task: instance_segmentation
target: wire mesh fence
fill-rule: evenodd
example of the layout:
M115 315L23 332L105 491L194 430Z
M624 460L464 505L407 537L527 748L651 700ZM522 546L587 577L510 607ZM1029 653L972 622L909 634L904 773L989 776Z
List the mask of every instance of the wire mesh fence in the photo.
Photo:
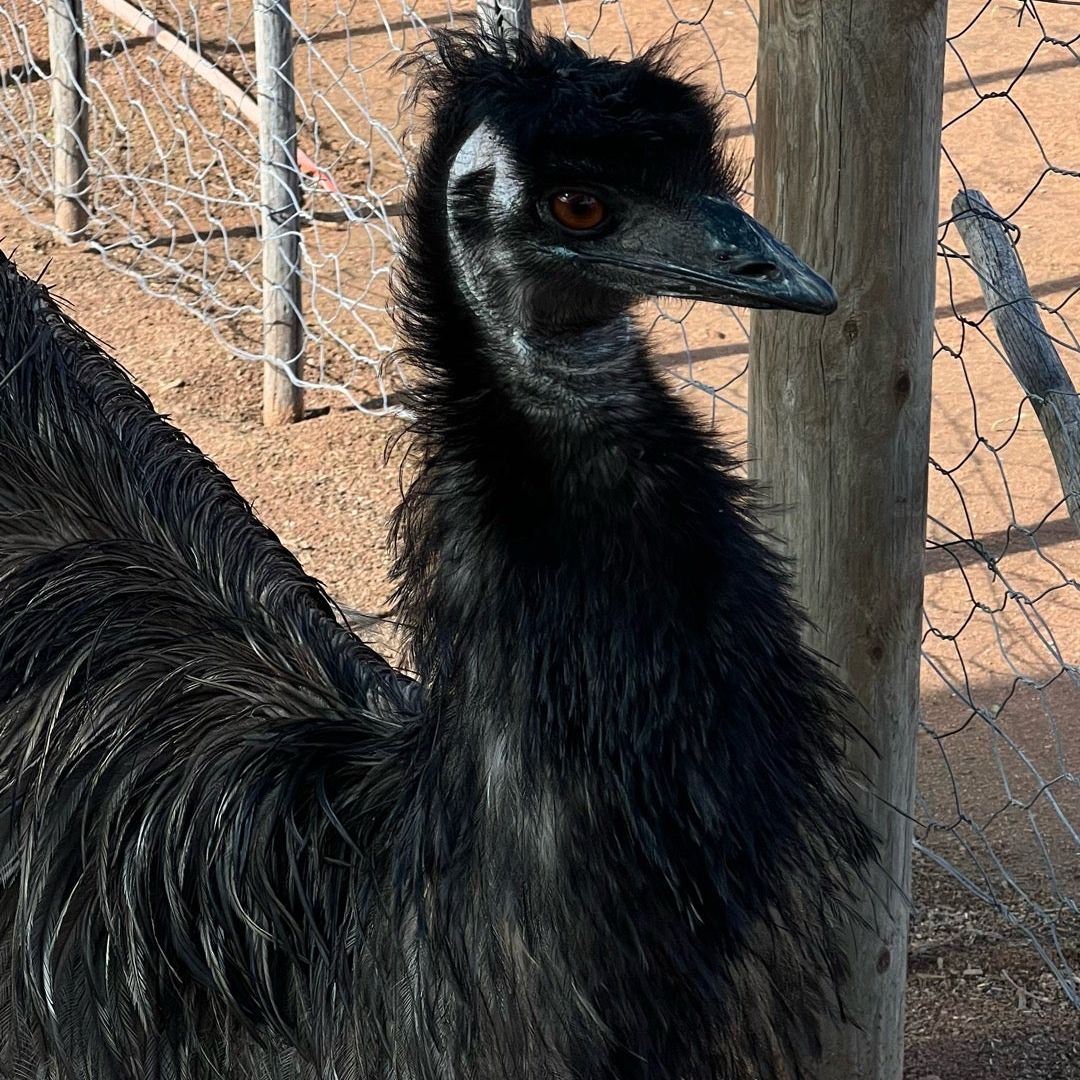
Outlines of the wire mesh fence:
M971 934L972 918L1019 933L1038 951L1068 1001L1080 1005L1080 543L1034 404L1010 371L950 207L957 189L978 187L1005 221L1054 344L1068 372L1080 376L1080 277L1074 252L1080 250L1080 6L1049 0L951 0L941 186L941 227L925 615L923 706L917 812L917 898L934 909L939 933ZM196 309L221 347L239 358L261 360L259 138L251 113L255 81L253 3L160 3L142 9L114 1L85 4L89 162L87 243L112 267L134 276L146 291ZM469 17L473 5L445 0L309 0L294 5L294 77L299 121L305 385L341 391L356 407L377 413L395 410L395 390L409 375L395 366L387 289L407 168L418 132L395 60L435 28ZM672 33L680 34L683 64L727 100L730 136L746 167L746 193L751 196L757 11L751 0L534 0L533 22L599 52L625 56ZM12 0L0 9L0 188L5 197L42 221L52 194L49 57L44 0ZM745 442L747 332L740 313L672 303L651 311L653 330L673 380L737 448Z
M197 310L220 345L235 357L262 359L258 113L255 105L254 3L165 3L144 9L111 0L83 5L82 21L88 55L88 242L110 266L133 275L147 291ZM412 5L309 0L292 8L296 45L294 73L303 182L299 224L303 235L304 386L337 389L363 410L393 409L393 387L406 377L393 363L387 288L409 156L415 140L406 76L393 72L394 61L422 40L430 27L460 24L476 5L436 0ZM627 53L680 27L688 61L715 75L733 104L740 135L749 134L749 97L754 65L753 11L742 4L719 19L687 18L680 22L669 5L638 5L632 18L622 4L537 3L536 23L567 34L593 50ZM16 0L0 9L1 116L6 134L0 152L0 188L7 199L39 215L53 198L47 0ZM687 381L716 391L739 371L701 363L744 354L743 346L689 352L683 312L656 315L674 354L671 366ZM734 319L724 335L745 342L745 327ZM719 58L718 34L728 42L731 60Z
M937 339L935 356L924 646L923 739L920 749L918 850L932 863L951 873L1038 950L1073 1005L1080 1005L1080 660L1080 543L1034 402L1017 383L982 294L986 270L974 267L949 206L958 189L980 188L1003 219L1027 273L1046 331L1068 372L1080 375L1080 272L1073 256L1080 241L1080 136L1066 114L1080 89L1080 8L1035 2L1012 4L953 3L947 47ZM1007 308L1023 300L1015 292L992 295L992 308ZM1072 431L1071 456L1080 453L1080 432Z

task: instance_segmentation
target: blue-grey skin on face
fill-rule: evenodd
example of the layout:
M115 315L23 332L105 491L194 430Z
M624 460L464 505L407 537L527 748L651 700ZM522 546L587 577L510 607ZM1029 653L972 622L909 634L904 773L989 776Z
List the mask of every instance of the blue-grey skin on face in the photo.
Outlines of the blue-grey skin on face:
M508 307L519 310L528 324L531 307L549 323L572 317L579 301L587 310L590 291L607 298L614 309L641 297L667 296L756 308L770 308L825 315L835 311L838 298L829 283L727 196L704 192L677 192L665 198L644 192L620 190L613 177L599 177L531 191L511 150L490 125L483 122L464 142L453 161L448 184L448 214L452 249L476 307L507 315ZM555 305L543 302L549 290L560 294Z

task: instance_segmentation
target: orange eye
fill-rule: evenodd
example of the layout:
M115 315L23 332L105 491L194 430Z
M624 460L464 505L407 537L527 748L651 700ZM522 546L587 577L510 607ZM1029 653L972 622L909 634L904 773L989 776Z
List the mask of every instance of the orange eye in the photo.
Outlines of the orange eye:
M576 231L586 231L594 229L604 221L607 213L605 205L596 197L584 192L569 191L560 193L552 198L550 206L551 212L556 221L565 228Z

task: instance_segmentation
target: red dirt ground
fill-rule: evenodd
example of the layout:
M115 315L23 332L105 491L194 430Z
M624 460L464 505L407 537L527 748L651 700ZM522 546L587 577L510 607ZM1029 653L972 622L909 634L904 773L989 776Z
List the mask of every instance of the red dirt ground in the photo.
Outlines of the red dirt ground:
M1060 489L1040 429L992 342L961 324L949 313L954 303L976 321L984 310L974 278L953 263L955 282L940 276L938 330L942 343L961 352L960 360L944 350L936 357L932 456L943 470L931 470L931 538L976 537L999 557L997 577L963 552L931 551L927 569L927 615L942 637L928 636L927 652L986 714L971 720L970 711L927 664L922 701L928 732L920 738L920 821L957 824L955 831L920 832L920 838L1024 916L1029 914L1005 872L1036 902L1056 913L1060 952L1080 969L1080 929L1075 911L1061 910L1060 896L1080 900L1080 845L1065 823L1080 827L1080 687L1065 674L1046 688L1034 684L1080 662L1080 544L1062 509ZM104 272L96 255L59 245L0 202L0 235L23 269L34 274L49 260L46 278L72 305L76 318L106 341L163 410L224 468L264 518L341 601L367 611L383 609L387 588L386 519L399 494L401 451L383 458L398 421L358 415L336 393L309 394L310 419L288 430L268 431L259 425L260 370L229 358L194 315L164 301L150 301L128 277ZM942 168L941 219L960 184L979 188L1024 231L1020 247L1035 294L1080 331L1080 180L1046 170L1047 163L1080 170L1080 64L1072 53L1042 45L1008 96L977 102L971 80L984 92L1006 90L1040 41L1029 20L1018 28L1016 4L952 0L946 76L946 145L951 161ZM1080 1076L1080 1019L1030 943L924 856L916 856L908 1024L907 1080L1062 1080ZM687 58L714 72L713 44L720 50L725 86L748 88L754 67L754 26L741 0L718 3L578 3L538 7L539 20L568 21L602 50L623 48L628 30L638 45L664 36L676 14L690 21L708 11L708 34L689 29ZM727 314L695 309L686 319L695 379L716 386L741 370L741 328ZM1066 40L1080 33L1080 9L1040 6L1057 20L1046 33ZM724 405L715 411L718 428L737 446L746 438L742 414ZM354 60L381 71L376 34L353 41ZM207 33L227 26L227 6L214 3L199 11ZM381 191L399 181L393 160L379 160ZM343 154L339 177L357 176L365 163ZM1056 783L1057 814L1031 769ZM1038 525L1038 548L1009 527ZM396 92L373 77L366 88L373 99ZM745 379L726 391L735 404L745 404ZM677 326L662 327L666 348L678 346ZM1080 378L1078 355L1061 350L1075 380ZM311 0L312 19L335 5ZM342 243L338 234L326 227L319 243ZM197 87L187 91L194 106L208 106ZM981 873L963 843L971 844L985 869ZM713 401L699 393L695 401L708 413ZM1061 323L1048 319L1058 336L1069 340ZM236 302L251 304L240 283ZM961 248L953 228L944 242Z

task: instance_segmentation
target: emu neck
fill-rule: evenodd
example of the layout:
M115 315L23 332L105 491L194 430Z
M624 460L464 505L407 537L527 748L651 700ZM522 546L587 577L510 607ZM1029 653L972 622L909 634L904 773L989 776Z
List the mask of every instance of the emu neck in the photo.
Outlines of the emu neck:
M649 394L648 380L639 370L647 359L637 328L628 314L619 314L602 323L582 327L560 328L544 323L543 318L531 318L526 325L493 325L486 331L492 362L492 376L510 408L521 412L523 420L541 425L555 438L571 438L582 429L612 427L636 414L639 397Z
M470 719L486 724L520 723L522 737L560 752L559 739L583 740L595 747L646 726L665 725L704 703L691 701L679 677L717 662L709 627L724 588L726 522L722 510L734 482L718 468L723 459L652 370L638 336L624 325L624 347L616 349L612 326L600 330L601 344L567 335L513 342L499 361L507 365L480 394L459 394L451 382L423 422L431 427L426 465L410 503L421 518L406 521L410 553L402 577L409 584L422 566L427 584L404 617L419 628L416 663L425 678L457 700L487 705L470 711ZM700 679L695 685L710 688L716 680ZM514 363L528 371L513 378Z

